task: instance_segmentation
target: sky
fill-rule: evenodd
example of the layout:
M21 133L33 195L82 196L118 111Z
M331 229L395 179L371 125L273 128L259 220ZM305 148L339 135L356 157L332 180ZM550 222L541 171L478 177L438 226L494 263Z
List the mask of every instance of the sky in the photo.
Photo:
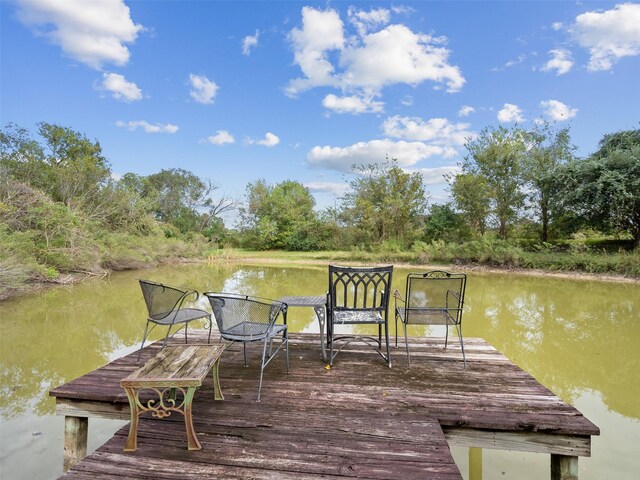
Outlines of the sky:
M640 3L573 1L479 1L365 2L94 0L0 0L0 122L4 126L12 122L35 133L39 122L55 123L82 133L92 140L98 140L116 178L128 172L146 176L170 168L183 168L219 187L213 195L243 200L247 184L263 178L270 186L291 179L304 184L316 199L317 210L336 205L354 177L352 165L382 163L393 157L406 172L421 172L432 204L450 200L444 175L457 172L466 152L464 145L486 128L518 126L529 129L546 120L560 128L568 126L580 157L594 152L604 134L640 128Z

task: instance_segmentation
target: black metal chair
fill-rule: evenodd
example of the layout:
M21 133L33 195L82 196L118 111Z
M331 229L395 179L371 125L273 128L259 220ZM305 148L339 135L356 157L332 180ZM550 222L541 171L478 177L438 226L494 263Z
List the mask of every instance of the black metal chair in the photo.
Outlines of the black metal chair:
M211 314L203 309L182 307L186 301L195 302L199 296L198 291L170 286L146 280L139 280L146 306L148 311L148 315L142 342L138 355L138 363L140 359L140 354L147 338L156 325L160 325L168 327L162 347L163 349L166 344L173 326L179 326L175 333L184 325L185 343L187 343L187 326L189 322L204 318L208 319L209 329L208 343L210 342L212 325Z
M286 321L286 304L276 300L230 293L222 293L208 292L203 294L208 298L222 339L233 342L243 342L244 366L248 367L246 345L250 342L262 341L262 356L257 401L260 401L261 389L264 369L283 347L286 353L286 364L287 374L289 370L289 359L288 336ZM282 342L274 352L272 346L274 337L282 335ZM275 323L282 312L283 318L283 324Z
M375 267L348 267L329 265L329 285L327 303L328 310L327 315L327 341L329 349L329 364L333 365L334 357L347 345L353 341L361 341L375 349L391 367L388 326L388 310L393 266ZM357 325L370 324L378 325L378 338L364 335L351 335L335 336L335 326L343 324ZM382 331L384 327L386 355L382 352ZM338 340L346 342L335 352L335 344Z
M463 308L466 285L466 275L462 273L454 273L438 270L422 273L411 273L407 275L405 297L403 298L398 290L394 290L394 298L396 330L396 348L398 335L398 318L402 323L404 332L408 366L411 366L407 334L407 325L446 325L445 348L447 347L449 326L455 326L457 331L462 351L464 365L466 369L466 361L462 333L462 320Z

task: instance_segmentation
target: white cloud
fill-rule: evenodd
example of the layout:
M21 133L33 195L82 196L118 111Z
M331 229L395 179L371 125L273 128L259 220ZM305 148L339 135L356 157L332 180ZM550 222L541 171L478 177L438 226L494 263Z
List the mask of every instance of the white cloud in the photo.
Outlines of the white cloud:
M597 11L586 12L577 16L574 24L568 29L575 41L582 47L589 50L590 58L587 69L593 71L610 70L619 59L628 56L635 56L640 55L640 3L624 3L616 5L613 9L601 12Z
M210 80L205 76L201 75L191 74L189 76L189 81L191 86L190 95L196 101L203 104L212 104L219 88L216 83Z
M228 131L224 130L217 130L215 135L209 136L206 141L209 143L216 145L232 144L235 143L235 138Z
M498 112L497 117L499 121L503 123L516 122L521 122L525 119L522 116L522 110L516 105L508 103L505 103L502 109Z
M578 109L572 108L561 102L556 100L549 100L540 102L540 106L544 109L546 116L550 119L556 121L565 121L576 116Z
M270 132L267 132L264 139L260 141L256 142L260 145L262 145L270 148L275 146L279 144L281 142L280 141L279 137L274 134Z
M455 175L461 171L460 167L456 166L444 166L442 167L430 168L426 168L416 169L423 175L423 183L426 185L433 185L445 183L447 182L445 175Z
M553 30L558 31L562 29L563 27L563 26L562 22L554 22L551 26Z
M390 11L384 8L372 9L368 12L362 10L358 10L353 7L349 7L348 12L349 21L355 26L360 36L364 35L369 31L376 28L376 27L388 24L390 20Z
M366 12L349 9L349 18L356 26L357 33L346 38L345 27L338 13L331 9L323 11L305 6L302 10L302 28L294 28L288 36L294 52L294 60L301 70L304 76L290 81L285 92L292 97L314 87L325 86L335 87L352 96L355 91L358 97L377 96L385 86L402 83L414 86L426 81L444 84L449 92L459 91L466 82L459 68L448 63L449 50L443 46L446 42L446 38L417 33L400 24L392 24L378 31L371 31L389 22L389 12L383 8Z
M468 138L475 138L475 133L469 130L469 124L465 123L451 123L448 119L442 118L434 118L426 121L417 117L410 117L394 116L385 120L382 126L385 135L406 140L428 142L435 145L453 145L460 146L465 144Z
M141 100L143 97L141 89L134 83L127 81L123 75L112 73L103 73L103 81L95 86L96 89L110 92L115 99L130 102Z
M502 67L495 67L490 70L494 72L502 71L506 69L523 63L527 58L528 57L524 54L520 54L516 59L507 61Z
M363 97L354 95L339 97L333 94L328 94L323 100L323 106L338 113L348 113L357 114L371 112L377 113L382 111L384 106L384 102L374 101L372 97Z
M295 63L299 65L305 77L292 80L286 90L289 95L294 95L313 87L323 85L337 85L337 81L333 76L334 68L327 56L329 51L342 49L344 44L343 24L338 14L335 10L320 11L313 8L304 6L302 10L302 29L294 28L288 35L293 47Z
M428 145L422 142L395 141L387 139L356 143L346 147L317 146L308 151L307 158L309 165L326 168L350 174L353 165L383 164L389 159L397 159L399 166L412 166L420 161L433 156L442 156L449 157L458 155L454 148L435 145Z
M127 122L121 121L117 121L116 126L127 129L133 131L141 128L147 133L168 133L172 134L177 132L180 128L178 126L171 124L152 124L146 121L131 121Z
M249 138L245 139L245 143L250 144L255 144L265 146L269 148L273 147L279 144L280 140L278 136L270 132L267 132L262 140L257 140Z
M551 71L555 70L557 76L565 74L569 72L573 66L573 62L571 52L565 49L553 49L548 52L552 57L540 70L547 71Z
M472 107L467 105L463 105L458 112L458 116L461 117L466 117L475 112L475 108Z
M101 1L69 0L60 1L52 0L20 0L18 14L20 21L34 29L35 34L46 37L53 43L60 46L66 55L95 69L100 69L105 62L123 66L130 60L130 50L124 45L135 42L138 34L144 27L133 22L130 16L130 10L122 0Z
M302 185L310 191L310 192L315 193L331 193L338 197L344 196L350 188L349 184L344 183L328 182L309 182Z
M465 81L458 67L448 64L449 50L438 45L442 40L428 35L415 33L405 26L396 24L375 33L369 34L362 38L361 44L346 48L341 55L341 63L348 67L341 78L342 86L378 90L388 85L402 83L417 85L426 80L446 84L448 92L454 92L461 89Z
M253 36L247 36L243 39L242 46L242 53L247 56L250 55L252 48L258 45L259 37L259 32L257 29Z
M401 99L400 102L402 105L407 106L412 106L414 102L414 98L410 95L407 95Z

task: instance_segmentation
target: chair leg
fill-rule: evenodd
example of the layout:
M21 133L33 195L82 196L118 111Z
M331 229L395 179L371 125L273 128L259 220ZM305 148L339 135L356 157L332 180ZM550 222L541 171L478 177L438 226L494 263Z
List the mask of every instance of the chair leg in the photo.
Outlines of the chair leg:
M329 357L329 365L331 366L333 365L334 353L333 355L334 343L333 325L331 322L328 327L329 331L328 340L330 350Z
M258 390L257 400L259 403L260 399L261 389L263 379L263 375L265 364L265 359L268 339L266 337L263 346L262 359L260 375Z
M463 363L465 370L466 368L466 358L464 348L463 339L461 331L461 324L456 324L456 330L457 328L460 343L463 356Z
M188 342L187 336L188 324L188 323L189 322L185 323L184 329L185 339L185 344L189 343Z
M402 322L405 339L405 345L407 357L407 363L408 367L411 367L410 361L410 357L408 344L407 331L407 324L404 323L406 322Z
M166 346L168 339L170 336L171 329L171 325L168 326L167 334L166 334L163 342L162 349Z
M208 319L209 325L208 343L207 341L208 345L209 344L211 339L212 325L212 319L210 315Z
M396 312L395 319L395 348L399 347L398 346L398 316Z
M283 334L283 340L285 343L286 363L286 367L287 375L289 372L289 351L288 334L288 330L285 330Z
M243 342L243 347L244 363L244 367L248 367L247 358L246 346L246 342ZM266 347L266 344L265 345Z
M445 349L447 348L448 342L448 326L449 328L448 322L445 327L446 327L445 342Z
M390 346L388 327L388 325L386 322L384 326L385 332L386 348L387 354L387 358L386 358L389 368L391 368Z
M149 321L147 321L145 326L145 330L144 332L141 346L138 352L137 363L141 362L140 361L141 352L143 348L147 337L149 324Z

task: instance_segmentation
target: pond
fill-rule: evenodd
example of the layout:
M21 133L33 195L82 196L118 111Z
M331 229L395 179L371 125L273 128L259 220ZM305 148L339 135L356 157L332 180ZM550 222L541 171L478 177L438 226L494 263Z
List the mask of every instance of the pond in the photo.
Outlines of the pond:
M137 348L143 331L146 312L136 279L141 277L171 284L184 285L203 291L241 292L275 299L284 295L317 295L327 291L327 266L224 264L215 263L165 267L139 272L126 272L64 288L54 288L37 294L0 303L0 387L3 400L0 405L0 470L2 478L40 480L57 478L62 472L63 418L55 416L55 402L47 396L49 389L71 380ZM640 351L640 286L636 283L622 283L537 276L469 272L463 327L465 337L482 337L601 428L601 436L593 437L591 458L579 458L580 479L636 479L640 470ZM530 479L549 478L549 455L453 447L453 455L465 479ZM90 419L88 449L93 450L106 441L124 422ZM291 332L319 332L313 309L294 309L288 317ZM442 327L416 327L409 335L443 335ZM394 269L394 287L403 290L407 270ZM473 468L469 477L469 458Z

